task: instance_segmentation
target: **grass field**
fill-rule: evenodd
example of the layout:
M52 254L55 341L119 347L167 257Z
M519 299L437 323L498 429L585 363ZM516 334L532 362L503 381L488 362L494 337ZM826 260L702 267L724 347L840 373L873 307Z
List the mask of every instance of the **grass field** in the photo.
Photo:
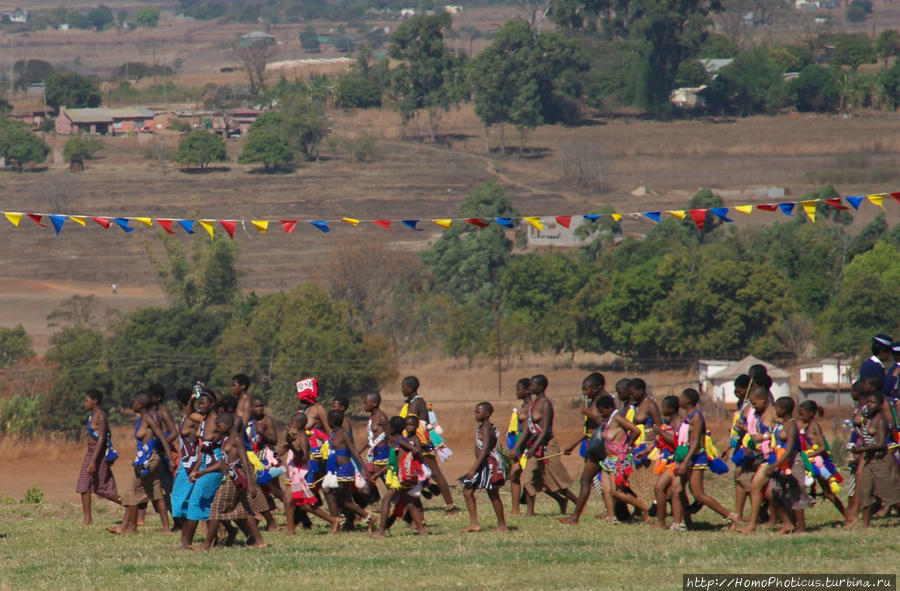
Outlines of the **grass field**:
M159 522L153 517L137 536L121 538L107 534L102 527L120 519L118 508L106 503L95 509L95 526L81 527L79 507L65 503L0 506L0 589L181 589L295 589L300 588L381 589L404 585L432 589L681 589L681 573L897 573L896 555L900 548L895 519L881 520L869 531L846 531L830 527L835 511L821 505L808 512L813 532L784 538L767 532L751 537L723 530L716 515L706 509L698 515L699 531L682 534L654 531L643 525L607 525L592 517L599 505L593 496L581 524L573 528L554 521L555 502L539 503L537 518L511 518L512 533L458 534L467 522L465 516L445 517L439 509L425 511L430 535L417 538L400 523L386 540L369 539L364 532L328 536L322 524L291 538L278 531L264 536L270 547L260 550L241 547L217 549L207 554L174 552L176 537L154 532ZM716 478L711 488L723 499L729 499L730 476ZM483 528L495 523L485 497L479 503Z

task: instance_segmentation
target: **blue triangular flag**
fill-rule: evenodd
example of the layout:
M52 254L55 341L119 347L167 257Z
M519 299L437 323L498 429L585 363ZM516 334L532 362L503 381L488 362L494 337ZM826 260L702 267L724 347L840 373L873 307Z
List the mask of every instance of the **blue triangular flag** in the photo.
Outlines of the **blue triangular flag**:
M403 225L404 225L415 231L422 231L421 229L417 227L417 225L420 220L416 219L411 219L409 220L401 220Z
M788 202L786 203L779 203L778 205L782 212L786 215L791 216L796 203Z
M589 221L593 221L599 219L600 215L598 214L587 214L583 216L584 220Z
M506 227L511 228L513 227L512 218L507 218L499 217L494 219L494 220L497 224Z
M326 233L330 231L327 221L310 221L310 225L311 224L316 227L323 232Z
M855 210L858 210L859 207L864 198L863 196L852 196L850 197L846 197L847 201L852 205Z
M194 232L193 228L195 223L194 220L177 220L179 225L189 234L193 234Z
M659 211L654 211L650 212L644 212L644 215L650 219L657 223L661 223L661 212Z
M52 214L47 217L49 217L53 226L55 230L56 236L59 236L64 223L67 216L63 215L54 215Z
M728 207L718 207L716 208L710 208L709 211L724 221L724 222L729 223L733 222L734 220L727 217L729 209Z
M118 225L127 233L133 232L134 228L129 227L129 220L125 218L114 218L114 222Z

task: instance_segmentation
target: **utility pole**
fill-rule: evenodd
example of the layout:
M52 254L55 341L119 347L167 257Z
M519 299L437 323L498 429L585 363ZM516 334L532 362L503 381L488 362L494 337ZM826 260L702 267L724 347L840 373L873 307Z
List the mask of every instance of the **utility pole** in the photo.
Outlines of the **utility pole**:
M13 54L13 45L12 36L9 39L9 57L10 61L9 82L9 87L8 92L9 98L11 101L13 97L14 87L14 64L15 62Z

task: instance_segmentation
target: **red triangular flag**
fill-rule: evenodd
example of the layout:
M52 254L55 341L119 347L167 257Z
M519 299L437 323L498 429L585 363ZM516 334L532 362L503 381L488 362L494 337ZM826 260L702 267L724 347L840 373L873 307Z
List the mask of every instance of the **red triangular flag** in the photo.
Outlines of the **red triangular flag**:
M27 216L31 219L39 226L43 228L47 228L49 226L47 226L41 222L43 216L38 214L27 214Z
M285 233L293 233L297 223L297 220L279 220L282 226Z
M699 231L703 232L707 210L705 209L690 209L689 213Z
M233 239L233 235L236 228L236 221L230 220L232 221L226 220L221 220L219 223L226 231L231 239Z
M97 223L107 229L110 227L111 223L107 217L95 217L91 218Z
M756 206L758 209L766 211L774 212L778 210L778 206L775 204L760 204Z
M174 220L170 219L157 219L157 223L169 234L175 234L175 232L170 228Z
M374 220L373 223L384 228L384 229L388 231L392 231L390 227L391 221L389 220Z
M894 199L899 203L900 203L900 192L893 192L889 195Z
M555 219L559 224L568 229L570 226L572 216L556 216Z
M840 198L830 198L824 199L824 202L834 207L839 210L847 210L850 208L844 205L843 205ZM893 193L891 194L896 200L900 194L900 193Z
M468 223L476 226L480 228L484 228L490 225L480 218L468 218L463 220Z

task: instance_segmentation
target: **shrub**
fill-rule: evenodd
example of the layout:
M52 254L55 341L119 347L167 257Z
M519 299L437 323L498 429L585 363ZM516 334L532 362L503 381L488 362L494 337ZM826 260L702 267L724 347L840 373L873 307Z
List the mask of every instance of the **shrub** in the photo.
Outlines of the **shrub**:
M25 494L22 502L26 504L43 504L45 497L44 493L35 483L27 490Z

